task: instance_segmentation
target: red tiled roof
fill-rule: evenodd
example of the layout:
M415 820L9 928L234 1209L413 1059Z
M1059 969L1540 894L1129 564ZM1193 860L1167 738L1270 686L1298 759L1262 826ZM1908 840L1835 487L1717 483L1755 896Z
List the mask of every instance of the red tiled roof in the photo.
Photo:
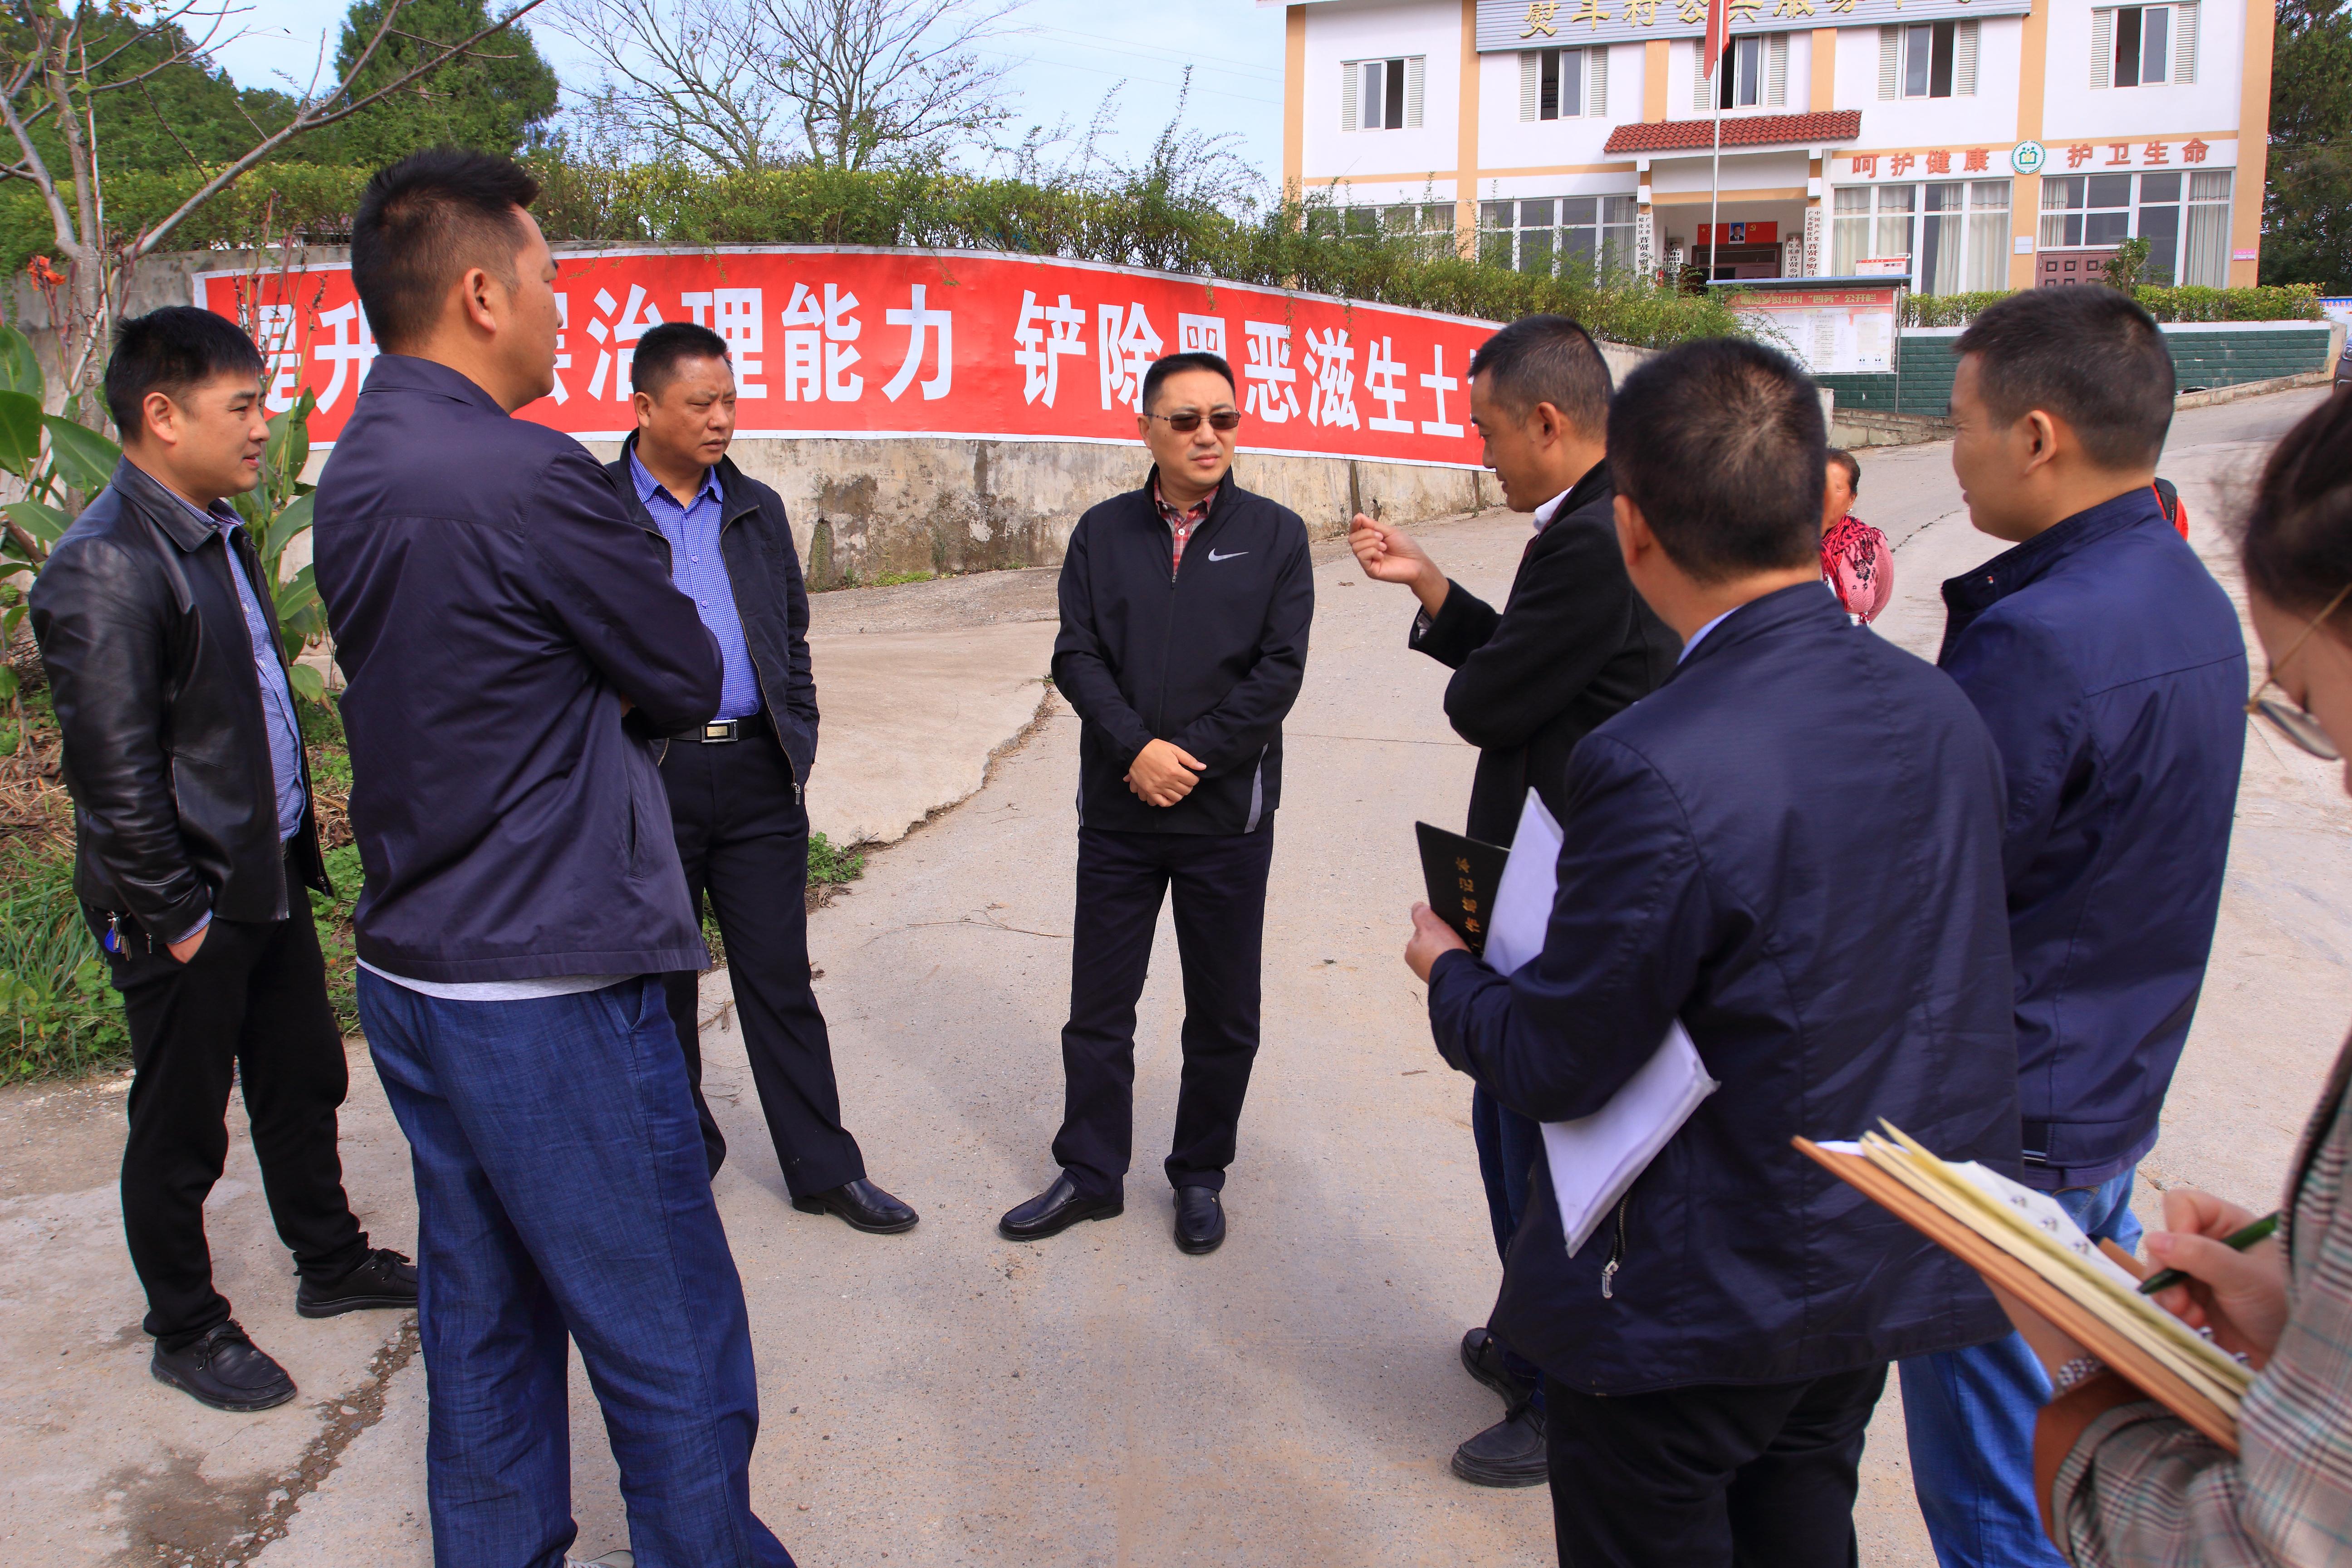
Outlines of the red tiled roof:
M1722 145L1727 148L1792 143L1850 143L1859 138L1861 112L1858 109L1809 113L1727 118L1721 121ZM1648 153L1710 149L1716 122L1712 119L1621 124L1612 131L1603 148L1607 153Z

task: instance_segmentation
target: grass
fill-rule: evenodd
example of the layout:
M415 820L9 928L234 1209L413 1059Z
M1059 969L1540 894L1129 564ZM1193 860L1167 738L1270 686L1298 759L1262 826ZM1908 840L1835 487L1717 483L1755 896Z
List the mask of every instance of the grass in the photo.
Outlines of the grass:
M9 890L0 901L0 1077L10 1082L37 1077L85 1073L118 1061L127 1053L129 1041L118 998L108 984L105 963L72 892L70 852L43 842L19 840L0 852L0 883Z

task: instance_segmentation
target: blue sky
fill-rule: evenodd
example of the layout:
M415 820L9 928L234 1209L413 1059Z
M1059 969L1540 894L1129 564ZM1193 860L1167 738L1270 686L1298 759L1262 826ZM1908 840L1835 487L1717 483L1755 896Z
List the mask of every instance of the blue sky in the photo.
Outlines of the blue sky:
M1240 133L1240 149L1272 185L1279 179L1284 11L1244 0L1193 0L1165 12L1157 5L1105 5L1098 0L1030 0L1015 20L1026 31L993 45L994 52L1012 63L1019 123L1087 122L1106 90L1125 80L1113 139L1123 156L1140 153L1165 122L1186 64L1195 67L1189 123ZM314 0L241 0L243 37L215 54L241 85L307 88L324 51L329 68L341 26L341 7ZM592 72L574 47L547 24L526 23L568 86L585 83Z

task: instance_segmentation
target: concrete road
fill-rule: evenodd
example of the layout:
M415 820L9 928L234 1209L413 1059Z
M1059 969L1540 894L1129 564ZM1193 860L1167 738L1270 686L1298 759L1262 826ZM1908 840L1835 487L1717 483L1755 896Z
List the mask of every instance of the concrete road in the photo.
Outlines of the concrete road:
M1324 550L1308 686L1292 722L1268 931L1265 1045L1228 1194L1233 1239L1206 1259L1176 1253L1159 1160L1172 1114L1180 1005L1172 940L1164 926L1139 1027L1138 1160L1126 1215L1029 1247L999 1240L992 1219L1049 1176L1070 926L1076 721L1057 704L963 804L912 830L812 925L848 1114L876 1176L924 1211L907 1237L872 1238L787 1208L717 976L703 1048L734 1154L716 1186L751 1304L766 1420L752 1474L757 1506L804 1563L1535 1563L1549 1560L1547 1494L1472 1489L1445 1473L1451 1446L1500 1413L1454 1363L1454 1342L1488 1307L1496 1277L1466 1123L1467 1087L1429 1048L1418 987L1398 960L1416 883L1411 821L1458 822L1473 761L1437 714L1444 671L1403 647L1406 603ZM152 1384L111 1186L122 1080L0 1093L0 1542L19 1560L47 1563L425 1564L422 1370L392 1314L301 1323L241 1132L211 1215L215 1253L241 1317L303 1382L305 1399L259 1417L216 1416ZM2352 817L2335 773L2254 733L2210 987L2142 1196L2185 1180L2263 1205L2352 1007ZM1034 635L1043 582L999 581L824 596L817 618L828 755L812 805L876 788L894 758L958 748L939 776L970 771L1020 726L993 720L894 741L894 689L848 678L848 638L905 638L906 671L970 668L915 638ZM1932 655L1938 580L1995 552L1966 526L1941 447L1867 452L1862 511L1900 541L1887 636ZM2298 393L2183 415L2166 467L2192 505L2199 546L2234 587L2215 521L2232 476L2316 399ZM345 1148L351 1188L381 1241L404 1245L414 1222L398 1137L359 1049ZM1867 1562L1927 1565L1892 1399L1874 1428L1861 1518ZM626 1542L595 1407L575 1376L575 1500L584 1556ZM1461 581L1499 595L1525 538L1525 520L1492 513L1428 531L1432 548ZM1013 684L1040 673L1033 648L1008 642L1016 668L980 672L1006 712L1025 718ZM870 763L841 761L861 731Z

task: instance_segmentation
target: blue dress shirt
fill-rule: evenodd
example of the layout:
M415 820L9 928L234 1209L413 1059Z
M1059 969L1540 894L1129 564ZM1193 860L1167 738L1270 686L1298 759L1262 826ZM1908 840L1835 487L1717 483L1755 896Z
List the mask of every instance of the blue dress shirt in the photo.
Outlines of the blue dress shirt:
M280 840L290 839L303 826L306 805L299 723L295 712L288 681L269 626L238 555L234 536L243 521L226 502L215 502L210 510L198 510L183 500L192 512L220 533L241 606L257 677L271 758ZM207 928L212 918L208 910L191 929L169 941L184 942Z
M719 643L724 669L720 701L714 719L721 721L750 717L761 710L761 692L719 542L723 517L723 491L714 467L709 470L690 506L681 508L668 489L651 475L631 449L630 472L638 497L671 546L674 585L695 601L701 619Z

